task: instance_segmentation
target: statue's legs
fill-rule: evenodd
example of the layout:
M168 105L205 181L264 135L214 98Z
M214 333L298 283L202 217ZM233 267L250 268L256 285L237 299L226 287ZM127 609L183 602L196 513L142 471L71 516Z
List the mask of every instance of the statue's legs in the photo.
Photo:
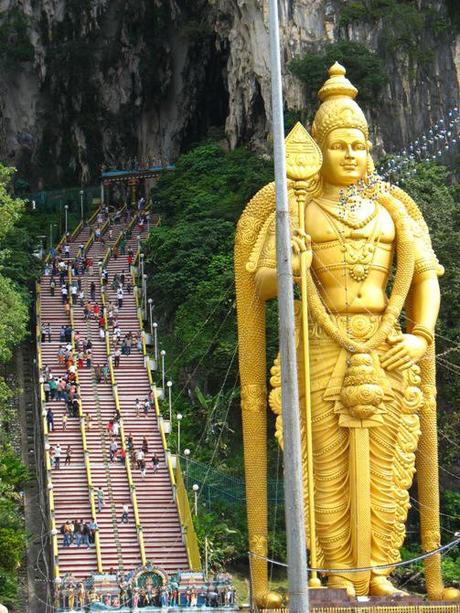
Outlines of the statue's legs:
M404 402L401 377L392 374L391 378L393 398L385 402L386 411L383 426L370 429L371 473L372 561L373 566L386 565L400 560L399 551L405 536L405 524L409 507L409 490L415 470L415 451L420 433L418 415L405 413L402 409ZM373 570L370 591L376 595L392 594L396 591L387 579L393 568Z
M337 367L339 350L337 346L322 339L312 343L311 362L312 378L313 446L315 474L315 503L319 560L324 568L348 568L356 566L356 554L353 550L349 480L349 428L339 427L339 415L335 412L337 395L326 401L335 383L339 394L340 380L334 381L334 376L339 374ZM403 411L405 378L399 373L385 373L388 385L385 400L384 421L382 425L369 428L370 479L369 490L371 513L371 530L369 534L372 566L392 564L399 559L399 551L405 535L405 523L409 506L408 490L411 484L414 471L415 451L419 433L419 416ZM351 594L350 583L359 595L368 593L369 582L352 573L329 575L329 585L346 587ZM376 593L389 593L395 590L387 580L392 568L376 571L371 574L370 591Z
M320 411L316 412L313 422L313 451L315 471L315 505L319 539L323 555L330 565L333 561L334 567L349 566L351 559L351 549L349 517L348 470L348 434L346 430L338 427L338 419L333 410L333 403L323 401ZM312 405L318 407L320 393L312 393Z

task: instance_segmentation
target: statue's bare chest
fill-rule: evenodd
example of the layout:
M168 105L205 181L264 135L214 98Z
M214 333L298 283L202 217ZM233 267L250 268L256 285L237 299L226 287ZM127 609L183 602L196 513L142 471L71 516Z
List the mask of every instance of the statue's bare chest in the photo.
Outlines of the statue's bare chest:
M306 216L306 228L312 239L313 257L312 267L322 279L326 285L339 283L338 275L343 280L344 268L351 280L361 282L367 279L372 270L383 272L385 277L391 266L395 233L395 228L392 218L384 208L377 204L370 202L364 206L357 209L354 215L349 216L337 214L337 209L322 208L320 203L312 203L311 207Z

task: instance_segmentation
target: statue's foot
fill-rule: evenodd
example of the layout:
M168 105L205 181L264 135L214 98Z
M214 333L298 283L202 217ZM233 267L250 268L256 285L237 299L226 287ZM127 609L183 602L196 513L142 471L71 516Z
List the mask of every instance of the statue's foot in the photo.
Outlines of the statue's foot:
M459 601L460 599L460 590L452 587L445 587L442 592L441 600L444 601Z
M352 581L344 578L340 576L329 576L327 584L329 588L335 588L346 589L347 594L350 598L356 596L356 592Z
M370 595L375 596L407 596L408 593L393 586L387 577L381 576L376 576L371 579L370 584L369 591Z
M281 608L283 603L283 599L282 595L277 592L269 591L269 592L257 595L255 599L258 607L268 609L274 609Z

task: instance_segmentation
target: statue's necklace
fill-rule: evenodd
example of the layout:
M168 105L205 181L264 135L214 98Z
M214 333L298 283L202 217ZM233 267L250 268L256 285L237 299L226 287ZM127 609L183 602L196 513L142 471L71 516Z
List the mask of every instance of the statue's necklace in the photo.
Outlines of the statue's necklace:
M319 201L316 201L318 205L327 215L332 217L351 228L358 229L365 227L369 222L377 216L378 208L375 204L370 214L363 219L358 219L354 209L356 205L352 203L345 209L342 207L338 208L335 202L330 206L327 205Z

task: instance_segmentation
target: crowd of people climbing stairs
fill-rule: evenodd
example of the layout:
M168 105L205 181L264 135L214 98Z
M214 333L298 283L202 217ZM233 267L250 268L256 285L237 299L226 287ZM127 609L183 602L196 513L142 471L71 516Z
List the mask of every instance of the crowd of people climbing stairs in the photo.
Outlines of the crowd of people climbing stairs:
M85 368L93 370L95 383L109 383L110 371L108 363L94 365L92 355L92 341L77 330L73 332L70 322L70 309L78 305L83 311L83 321L94 320L98 322L100 339L105 339L106 325L112 334L112 351L114 368L119 368L122 355L129 356L134 347L139 354L143 352L142 339L136 331L122 332L118 317L123 305L124 292L131 296L133 290L130 271L135 255L131 247L126 245L133 235L130 229L123 231L120 240L111 252L114 258L127 257L127 274L124 269L110 280L108 270L98 262L102 280L101 293L107 292L108 284L116 294L116 302L108 301L104 308L96 299L96 282L90 281L89 297L85 296L81 278L86 274L94 276L94 261L85 252L85 246L82 242L75 257L71 257L70 234L66 235L63 245L51 251L50 261L46 264L44 274L51 276L49 287L50 295L54 297L59 283L62 304L69 321L68 325L62 325L58 333L60 343L57 354L58 365L65 367L66 375L55 377L46 363L41 374L44 385L45 401L65 401L67 410L62 414L61 430L66 431L68 418L79 418L80 397L76 383L76 371ZM133 435L129 433L126 440L126 446L131 467L140 470L141 478L145 478L149 464L154 474L158 469L161 461L155 451L148 460L149 448L147 437L143 435L142 442L136 446ZM90 521L68 520L60 526L64 546L68 547L74 544L78 547L85 545L89 548L94 542L94 535L97 525ZM120 441L120 414L116 411L107 424L110 462L126 462L126 453ZM110 224L130 221L129 209L115 211L113 216L109 216L109 210L106 206L97 216L97 225L94 231L94 239L105 244L101 228L108 219L109 224L108 235L110 241L113 237L113 231ZM153 392L141 403L136 398L136 415L139 416L141 406L144 415L148 415L153 403ZM62 446L58 443L51 450L52 465L57 470L61 469ZM51 342L54 337L50 322L41 325L41 343ZM48 431L53 432L57 429L52 408L48 406L46 415ZM148 214L140 210L136 218L138 228L141 232L148 221ZM102 512L104 496L102 488L98 487L96 492L98 512ZM129 521L129 503L124 503L120 522L125 523ZM92 415L87 411L82 417L87 431L91 429ZM65 450L65 465L71 465L72 449L69 444Z

